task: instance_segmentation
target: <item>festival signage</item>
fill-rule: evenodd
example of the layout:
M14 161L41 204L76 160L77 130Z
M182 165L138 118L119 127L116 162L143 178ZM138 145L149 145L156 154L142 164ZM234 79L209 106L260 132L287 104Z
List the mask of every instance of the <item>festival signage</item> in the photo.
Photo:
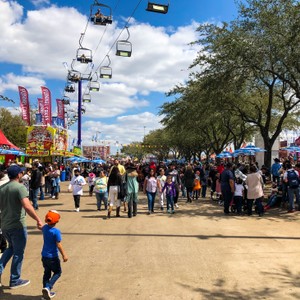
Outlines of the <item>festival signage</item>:
M55 130L53 127L47 126L29 126L27 130L27 144L26 153L29 154L33 151L48 151L48 156L52 147L53 147Z
M68 138L67 130L62 128L55 128L54 141L53 147L52 150L52 155L54 155L53 152L56 151L60 152L59 156L60 155L64 155L67 150L68 146L67 144Z
M108 146L100 146L96 145L98 146L83 146L83 156L91 159L96 158L100 158L105 160L110 153L110 147Z
M74 145L73 150L74 155L78 156L82 156L82 151L80 147L76 146L75 147Z
M51 93L49 89L45 87L41 87L42 92L43 106L43 124L46 125L50 125L52 120L51 115L52 117L51 108Z
M65 152L67 149L67 142L68 138L67 131L62 128L56 128L49 126L30 126L27 130L27 143L26 154L33 156L48 156L50 155L65 156Z
M27 89L23 87L19 86L18 87L20 99L20 106L22 114L22 118L26 123L29 127L30 125L30 120L29 103L29 97Z

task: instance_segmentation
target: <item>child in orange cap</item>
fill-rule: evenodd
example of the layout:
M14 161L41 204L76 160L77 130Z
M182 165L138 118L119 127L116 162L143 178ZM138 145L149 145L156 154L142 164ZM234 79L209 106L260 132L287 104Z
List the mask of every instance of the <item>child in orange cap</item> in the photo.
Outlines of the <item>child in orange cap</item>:
M56 296L55 292L51 291L55 283L61 275L61 268L58 250L61 254L64 262L68 261L68 258L62 246L61 241L61 233L59 229L54 226L59 222L60 214L55 210L50 210L45 217L45 224L42 229L44 242L42 252L42 261L44 269L43 282L43 290L42 288L43 299L48 300Z

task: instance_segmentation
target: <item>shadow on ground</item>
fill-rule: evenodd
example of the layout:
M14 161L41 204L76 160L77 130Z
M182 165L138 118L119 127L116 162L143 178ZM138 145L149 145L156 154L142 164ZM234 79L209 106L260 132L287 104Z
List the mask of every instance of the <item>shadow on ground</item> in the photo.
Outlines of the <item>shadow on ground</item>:
M234 286L234 288L226 287L231 283L227 283L224 279L220 279L215 282L213 288L207 289L203 287L196 288L187 284L183 284L177 281L177 284L186 289L200 294L200 299L215 300L224 300L222 299L231 300L266 299L280 299L282 295L282 290L288 299L300 299L300 290L298 293L292 290L294 288L300 288L300 273L294 275L287 267L282 267L281 271L275 272L262 272L267 278L271 278L274 282L278 282L277 288L270 288L266 287L257 289L254 287L246 288L245 285Z

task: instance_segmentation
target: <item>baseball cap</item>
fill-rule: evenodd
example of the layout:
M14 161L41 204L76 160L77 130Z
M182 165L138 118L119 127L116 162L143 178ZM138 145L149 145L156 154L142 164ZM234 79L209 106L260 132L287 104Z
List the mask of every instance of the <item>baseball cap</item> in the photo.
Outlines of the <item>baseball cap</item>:
M17 178L18 174L22 173L22 168L20 166L16 165L11 165L7 170L7 174L10 179L14 179Z
M45 222L49 225L53 225L59 222L60 216L60 214L55 210L51 210L46 214L45 218Z

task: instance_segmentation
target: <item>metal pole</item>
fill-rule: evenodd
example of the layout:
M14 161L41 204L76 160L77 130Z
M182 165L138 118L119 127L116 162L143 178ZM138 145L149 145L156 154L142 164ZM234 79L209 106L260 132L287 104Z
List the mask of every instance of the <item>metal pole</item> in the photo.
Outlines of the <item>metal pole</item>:
M82 104L82 82L80 79L78 82L78 129L77 142L77 146L81 148L81 120L82 116L81 112Z

